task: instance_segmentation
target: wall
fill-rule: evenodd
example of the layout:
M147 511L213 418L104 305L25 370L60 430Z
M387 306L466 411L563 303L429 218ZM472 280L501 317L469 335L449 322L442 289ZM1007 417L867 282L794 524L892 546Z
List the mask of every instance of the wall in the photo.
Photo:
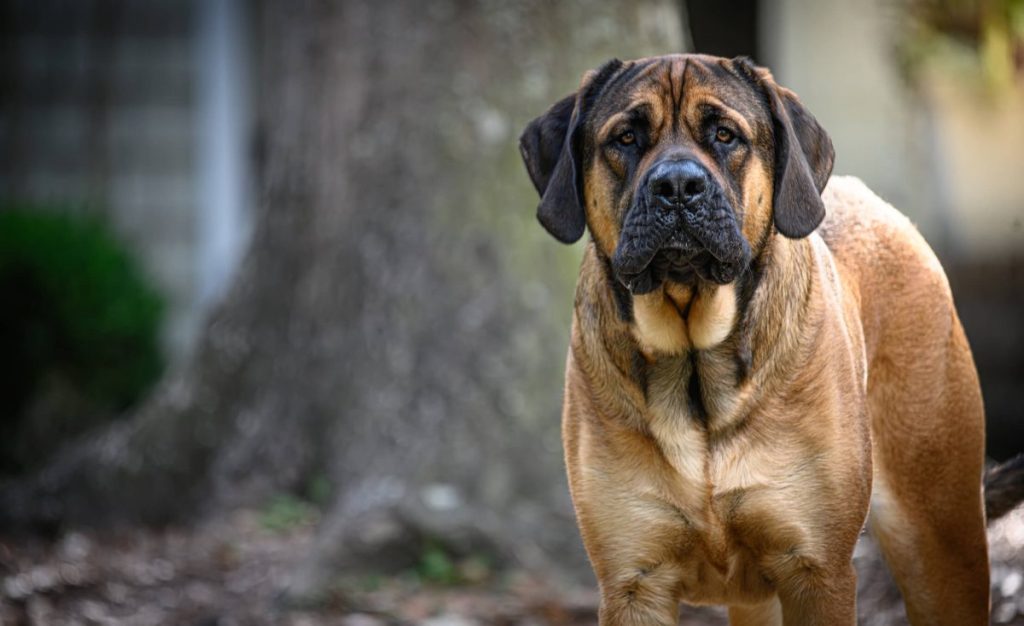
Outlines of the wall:
M170 305L163 343L173 361L187 354L207 308L225 286L247 233L247 148L249 140L248 99L243 49L247 47L243 3L235 0L122 2L115 0L25 0L4 3L0 10L0 164L0 198L41 203L68 210L89 211L106 217L123 240L132 248Z
M778 81L796 91L833 137L837 155L835 173L857 175L880 195L911 217L942 258L995 258L1024 253L1024 176L1019 175L1024 153L1024 89L992 99L981 90L970 69L942 67L923 75L920 88L913 89L898 72L894 50L900 26L907 18L900 13L900 4L876 0L762 0L761 48Z

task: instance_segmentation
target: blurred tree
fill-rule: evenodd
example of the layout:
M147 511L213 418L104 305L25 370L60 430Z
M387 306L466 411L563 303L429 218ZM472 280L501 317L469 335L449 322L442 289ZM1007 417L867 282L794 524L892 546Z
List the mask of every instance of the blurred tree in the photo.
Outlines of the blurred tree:
M516 137L527 121L578 84L580 73L614 56L630 57L678 50L680 21L675 1L479 2L268 2L261 8L261 191L252 247L226 300L211 319L191 366L165 382L131 419L68 450L36 478L0 489L0 513L9 522L94 523L112 520L164 521L260 500L282 490L300 491L311 483L331 501L309 567L298 578L298 594L313 593L334 569L406 568L427 548L455 555L483 552L528 563L554 556L567 564L583 563L560 462L559 398L578 249L559 248L537 227L532 213L537 200L519 162Z

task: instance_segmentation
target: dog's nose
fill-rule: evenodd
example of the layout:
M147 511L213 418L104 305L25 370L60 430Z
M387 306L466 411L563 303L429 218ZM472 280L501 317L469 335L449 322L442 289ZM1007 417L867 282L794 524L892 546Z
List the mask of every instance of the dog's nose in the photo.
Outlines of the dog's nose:
M661 162L654 167L648 179L648 188L651 199L665 208L684 208L693 204L702 198L706 192L710 184L708 171L694 160L670 160Z

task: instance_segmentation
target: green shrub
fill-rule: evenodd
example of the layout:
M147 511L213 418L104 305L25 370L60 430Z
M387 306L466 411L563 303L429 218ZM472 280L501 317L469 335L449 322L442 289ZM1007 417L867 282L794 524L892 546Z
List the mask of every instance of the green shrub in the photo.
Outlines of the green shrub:
M157 340L163 312L163 301L143 277L138 265L100 220L23 206L0 206L0 425L0 472L20 471L34 463L61 442L114 415L138 400L158 376L163 366Z

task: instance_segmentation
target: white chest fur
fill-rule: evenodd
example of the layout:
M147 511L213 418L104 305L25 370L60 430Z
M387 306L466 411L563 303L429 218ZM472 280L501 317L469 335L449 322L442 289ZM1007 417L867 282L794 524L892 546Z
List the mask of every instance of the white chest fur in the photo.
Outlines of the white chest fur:
M728 336L735 324L737 315L736 292L733 284L719 286L703 286L699 289L674 285L665 286L648 294L633 297L634 315L633 333L647 355L680 355L692 349L705 350L721 343Z

